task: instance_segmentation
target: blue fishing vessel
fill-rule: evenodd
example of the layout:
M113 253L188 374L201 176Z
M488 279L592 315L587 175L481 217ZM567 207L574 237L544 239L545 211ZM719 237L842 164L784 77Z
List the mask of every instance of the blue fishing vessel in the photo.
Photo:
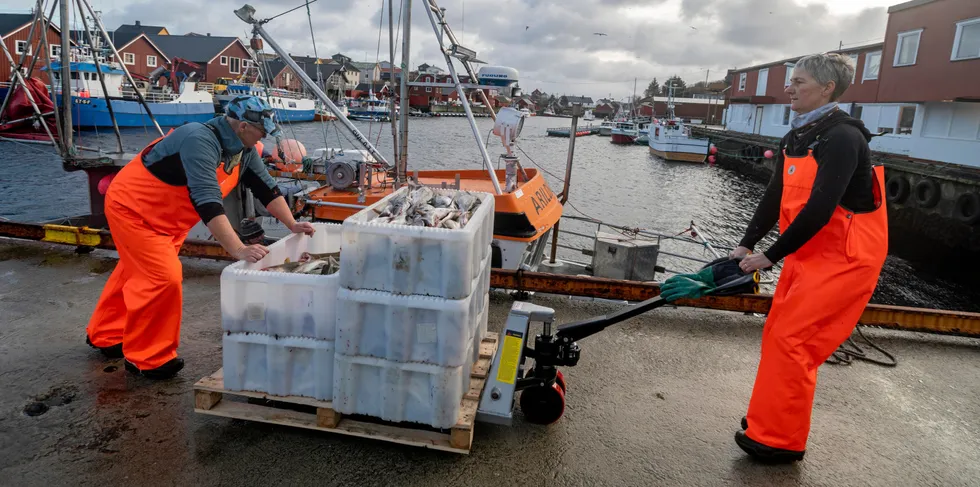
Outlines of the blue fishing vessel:
M154 124L138 97L137 91L143 96L154 118L160 126L175 127L191 122L203 122L215 117L213 96L206 91L197 89L197 83L186 79L179 83L179 92L175 92L171 85L157 86L149 79L136 79L136 87L128 81L124 72L114 63L100 62L107 92L103 92L95 62L90 56L83 56L73 53L72 57L77 60L69 63L73 127L82 128L97 128L112 127L112 119L110 115L107 100L111 103L114 117L119 127L149 127ZM62 64L54 61L51 66L57 102L60 106L63 102L61 75Z

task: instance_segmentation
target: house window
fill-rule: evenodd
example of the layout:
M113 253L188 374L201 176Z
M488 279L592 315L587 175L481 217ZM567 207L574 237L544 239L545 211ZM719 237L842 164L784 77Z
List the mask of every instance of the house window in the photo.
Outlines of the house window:
M741 73L739 83L739 91L744 91L746 86L747 73Z
M156 67L157 65L157 57L154 55L147 55L147 67Z
M862 80L877 80L880 66L881 56L880 50L875 52L869 53L866 56L863 76Z
M32 51L28 45L28 42L23 40L16 40L15 43L15 54L25 54L29 55L32 54Z
M905 106L900 109L897 134L911 135L915 116L916 108L915 106Z
M228 57L226 56L221 56L219 59L219 61L220 65L224 66L228 65Z
M50 56L53 57L59 57L61 52L61 46L59 45L50 45Z
M952 55L951 60L959 60L980 58L980 18L969 19L957 23L956 33L954 38Z
M427 93L432 91L432 88L430 87L426 87L425 90Z
M791 80L793 69L795 68L795 64L787 64L786 67L786 72L784 82L784 87L789 85L791 84Z
M123 53L124 64L131 65L135 65L136 61L136 58L134 53Z
M898 34L897 45L893 66L905 66L914 65L916 61L918 48L922 29Z
M229 61L230 61L229 72L236 74L240 73L241 58L230 58Z
M784 106L783 108L782 121L782 125L787 127L790 123L791 111L791 107L789 106Z
M852 78L851 83L854 83L856 79L856 76L858 64L859 54L852 54L848 56L851 60L851 63L854 69L854 71L852 75Z

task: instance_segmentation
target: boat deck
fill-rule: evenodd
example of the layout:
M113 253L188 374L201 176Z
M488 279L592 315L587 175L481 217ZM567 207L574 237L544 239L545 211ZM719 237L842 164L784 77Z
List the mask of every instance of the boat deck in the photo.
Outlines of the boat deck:
M875 330L865 332L898 358L898 368L884 368L861 362L820 368L808 454L802 464L766 467L747 459L732 440L748 401L756 371L763 318L736 313L692 309L660 308L581 341L582 355L578 366L563 368L568 388L566 416L549 428L526 424L518 413L513 427L479 424L468 456L302 429L195 414L194 382L221 367L220 262L184 259L184 311L179 352L188 364L174 381L154 382L129 376L120 360L107 360L84 344L84 328L115 261L109 251L76 256L69 248L0 240L0 300L3 310L0 412L0 476L21 479L21 485L100 484L188 485L193 483L299 485L328 482L337 485L415 485L870 485L973 485L980 476L980 435L979 340ZM613 304L535 297L533 302L557 309L558 325L618 310ZM495 292L490 299L490 330L500 332L513 300ZM36 402L45 414L29 417L23 409Z

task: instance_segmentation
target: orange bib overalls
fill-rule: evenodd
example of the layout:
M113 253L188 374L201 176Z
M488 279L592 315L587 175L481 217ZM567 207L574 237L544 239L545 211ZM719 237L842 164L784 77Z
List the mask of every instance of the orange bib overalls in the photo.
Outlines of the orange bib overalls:
M124 358L141 370L154 369L177 357L182 311L182 266L178 258L178 252L188 233L200 219L192 203L186 186L175 186L165 183L152 174L142 160L163 137L155 140L125 166L112 181L106 194L105 213L119 256L117 265L107 282L86 330L92 344L98 347L109 347L122 342ZM227 174L222 163L216 172L222 195L226 197L239 183L240 163Z
M888 232L886 206L882 201L884 191L884 167L873 167L875 211L857 214L838 206L829 222L812 238L794 253L786 257L763 331L760 362L747 414L748 428L745 435L756 441L771 447L804 452L809 433L812 405L818 367L850 336L874 291L887 253ZM788 157L784 150L783 183L779 227L782 234L804 207L810 196L818 166L811 149L806 157Z

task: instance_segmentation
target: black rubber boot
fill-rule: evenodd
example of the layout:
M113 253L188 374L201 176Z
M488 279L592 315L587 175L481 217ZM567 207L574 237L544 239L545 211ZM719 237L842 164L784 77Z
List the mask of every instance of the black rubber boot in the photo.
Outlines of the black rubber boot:
M747 430L748 428L748 424L746 415L741 418L741 426L742 430Z
M123 357L122 343L117 344L109 347L98 347L93 344L88 336L86 336L86 343L93 348L99 350L102 354L108 358L113 359L118 359Z
M175 358L161 366L154 369L144 370L140 370L128 360L124 361L126 370L136 375L145 377L152 380L163 380L173 378L184 366L184 362L182 358Z
M735 442L740 448L754 458L765 463L778 464L792 463L803 459L805 451L795 451L771 447L758 442L748 437L743 430L735 433Z

